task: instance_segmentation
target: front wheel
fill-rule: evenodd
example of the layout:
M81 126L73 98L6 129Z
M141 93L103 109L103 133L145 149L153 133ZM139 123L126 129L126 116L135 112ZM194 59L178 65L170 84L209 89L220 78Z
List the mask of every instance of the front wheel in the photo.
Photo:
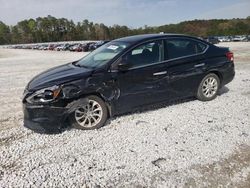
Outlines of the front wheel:
M206 75L201 82L198 89L197 94L197 98L202 101L209 101L214 99L215 98L216 98L220 85L220 80L216 74L212 73L211 73L207 75Z
M86 102L81 105L78 105L78 106L71 115L70 120L71 123L74 128L86 130L98 129L104 125L107 119L108 115L108 113L106 105L102 99L96 96L91 95L91 96L86 97Z

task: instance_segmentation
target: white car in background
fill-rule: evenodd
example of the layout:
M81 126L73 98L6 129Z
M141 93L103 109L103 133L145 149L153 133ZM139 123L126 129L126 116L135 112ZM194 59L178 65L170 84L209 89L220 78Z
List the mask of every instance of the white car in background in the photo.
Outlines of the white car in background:
M240 41L238 42L243 41L247 41L247 37L245 36L235 36L233 39L233 41L237 41L235 42Z
M226 36L221 36L223 37L218 37L219 42L230 42L231 41L230 37Z
M65 45L66 44L61 44L57 46L57 48L56 46L54 50L57 51L62 51Z

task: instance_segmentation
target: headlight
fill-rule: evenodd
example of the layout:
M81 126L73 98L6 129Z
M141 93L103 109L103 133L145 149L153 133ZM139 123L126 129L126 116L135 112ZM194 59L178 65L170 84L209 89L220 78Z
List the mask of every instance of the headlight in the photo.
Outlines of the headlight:
M54 87L45 88L38 91L37 91L28 97L27 97L26 101L29 103L45 103L50 102L56 99L60 93L61 89L59 86L52 86Z

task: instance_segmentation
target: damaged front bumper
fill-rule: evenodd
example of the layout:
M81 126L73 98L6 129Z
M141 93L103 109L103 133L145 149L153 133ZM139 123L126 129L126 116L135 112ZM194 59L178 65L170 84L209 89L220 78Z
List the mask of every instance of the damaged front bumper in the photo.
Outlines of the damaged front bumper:
M88 102L87 99L82 98L84 99L79 99L71 102L69 103L65 106L53 106L52 104L42 105L36 105L27 103L23 103L24 122L24 126L36 132L41 133L51 134L55 133L59 133L63 132L66 128L70 126L69 119L69 117L75 110Z
M57 107L49 106L37 105L23 104L24 122L24 126L36 132L41 133L59 133L63 131L67 126L67 121L66 121L69 114L67 113L68 109L64 107Z

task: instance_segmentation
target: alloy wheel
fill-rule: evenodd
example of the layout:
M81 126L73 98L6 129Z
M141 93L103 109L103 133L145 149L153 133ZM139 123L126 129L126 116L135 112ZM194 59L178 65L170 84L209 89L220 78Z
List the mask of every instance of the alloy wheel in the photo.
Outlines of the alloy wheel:
M205 97L210 98L214 96L217 92L218 88L218 81L213 77L208 77L203 83L202 88L202 92Z
M95 126L101 121L103 114L103 110L101 106L97 101L93 100L88 100L88 103L80 107L75 110L75 119L77 123L81 126L86 128L90 128Z

